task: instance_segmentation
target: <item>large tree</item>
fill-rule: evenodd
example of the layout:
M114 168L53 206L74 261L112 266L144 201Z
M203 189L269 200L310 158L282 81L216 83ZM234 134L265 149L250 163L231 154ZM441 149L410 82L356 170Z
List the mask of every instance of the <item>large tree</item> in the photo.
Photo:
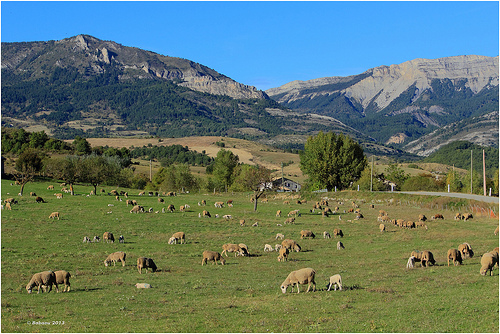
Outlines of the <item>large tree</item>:
M49 175L55 178L63 180L69 185L70 189L71 195L74 195L74 186L75 182L79 181L81 171L80 164L83 158L79 156L66 156L64 157L52 157L45 160L44 163L45 172Z
M336 187L340 189L344 189L350 186L350 184L359 178L367 163L362 147L348 136L341 134L327 133L319 132L316 136L312 136L308 138L303 150L300 154L300 168L304 174L308 174L311 188L316 189L325 188L330 191Z
M213 174L215 179L218 184L222 186L226 189L232 185L233 179L234 170L238 165L239 161L239 157L228 150L221 149L214 160Z
M90 183L94 188L94 193L97 194L97 186L105 182L109 183L115 180L117 175L119 174L122 167L120 164L119 160L114 157L108 157L95 155L83 156L79 165L79 178L81 182Z
M254 166L244 164L235 169L235 176L234 180L233 189L237 191L247 191L249 190L254 192L252 199L254 202L254 211L258 211L257 210L258 199L265 193L265 191L270 189L272 184L271 171L265 167L260 165Z
M21 197L23 194L24 188L27 183L34 180L35 175L39 173L42 170L43 164L42 162L44 154L42 152L32 149L26 149L19 157L16 162L15 167L16 173L13 174L16 180L21 186L19 194Z

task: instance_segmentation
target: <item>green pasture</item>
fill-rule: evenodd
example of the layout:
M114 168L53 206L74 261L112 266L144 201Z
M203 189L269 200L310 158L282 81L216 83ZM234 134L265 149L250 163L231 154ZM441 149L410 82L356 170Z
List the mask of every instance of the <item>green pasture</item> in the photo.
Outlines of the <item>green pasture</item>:
M249 193L217 194L193 193L164 198L166 203L159 203L156 197L138 196L139 190L122 189L147 209L151 208L159 213L130 214L125 202L108 195L86 196L93 188L82 185L75 185L75 197L65 193L63 199L55 199L54 193L61 192L58 182L28 183L23 197L16 196L20 186L10 185L11 181L2 180L2 200L12 196L20 202L9 211L1 210L1 332L418 332L499 332L499 270L495 267L493 276L480 276L480 256L498 246L498 237L493 234L499 219L477 215L469 222L452 220L460 206L440 199L406 195L345 192L302 195L309 202L299 205L293 197L289 205L283 204L282 194L269 193L267 203L259 203L257 212L253 211ZM24 288L33 274L42 270L68 270L72 275L70 293L28 294ZM290 272L305 267L316 269L317 292L304 293L307 286L301 286L301 293L282 293L279 286ZM420 212L429 217L437 213L444 214L445 221L427 221L428 229L401 229L390 224L382 234L376 218L379 210L387 211L390 217L417 221ZM236 257L230 252L225 265L201 265L203 250L222 251L222 243L247 243L251 257ZM263 252L264 245L280 243L274 238L278 232L299 242L303 251L291 253L287 262L277 262L277 252ZM446 252L464 242L470 243L476 255L459 266L446 266ZM438 264L427 268L406 269L407 260L414 249L432 251ZM101 235L106 231L125 236L125 243L82 243L83 236ZM327 195L331 209L339 205L341 213L325 217L310 211L314 202ZM135 261L142 256L153 258L159 269L157 273L138 274ZM120 250L127 253L126 266L105 267L103 262L107 255ZM345 286L342 291L326 291L328 278L339 273ZM168 245L169 236L178 231L186 232L187 244ZM302 214L293 225L282 225L288 212L299 208ZM344 238L322 239L323 231L333 232L334 227L344 230ZM351 208L352 199L358 204L365 218L356 221L354 213L342 213ZM311 229L316 235L316 239L300 240L301 229ZM234 207L214 208L214 201L234 200ZM137 289L134 285L141 282L151 283L152 289ZM37 204L29 192L34 192L48 203ZM213 218L198 218L203 209L209 210ZM161 213L169 204L174 204L176 212ZM60 212L60 221L47 218L54 211ZM190 204L188 212L178 212L179 205ZM214 218L216 214L233 216L232 220ZM346 246L344 250L335 249L338 239ZM204 199L208 202L205 208L196 204ZM275 216L277 209L284 211L281 218ZM245 219L246 225L240 226L239 219ZM46 190L52 183L56 190Z

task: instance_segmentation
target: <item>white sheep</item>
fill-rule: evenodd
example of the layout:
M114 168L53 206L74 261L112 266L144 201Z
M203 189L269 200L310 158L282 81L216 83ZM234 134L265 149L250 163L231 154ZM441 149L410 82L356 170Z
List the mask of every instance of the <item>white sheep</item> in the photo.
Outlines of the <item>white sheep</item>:
M63 290L63 292L69 292L70 290L70 283L69 279L71 278L71 274L68 272L64 270L60 270L55 272L56 279L56 283L59 284L64 284L65 286Z
M330 232L324 231L323 233L323 237L326 239L330 239L331 237L332 236L328 233Z
M170 238L168 243L171 244L177 244L177 241L180 241L181 244L185 243L185 233L183 232L177 232L173 234L171 238Z
M58 220L60 219L60 215L59 212L52 212L49 216L49 218L53 218L51 219L57 218Z
M147 283L136 283L135 286L137 288L143 288L148 289L146 288L151 288L151 285Z
M282 240L283 238L284 240L284 235L281 233L277 233L275 239L276 241L278 238Z
M481 263L480 274L484 276L488 274L486 273L489 271L491 277L493 274L493 267L497 264L499 263L499 257L498 252L494 251L487 253L483 254L483 255L480 262Z
M40 287L42 287L42 292L50 292L52 289L52 285L56 285L56 291L59 292L57 283L55 273L51 271L46 271L38 273L33 275L26 287L27 292L31 294L33 287L37 286L38 288L37 294L40 293Z
M278 251L282 248L282 245L280 244L276 244L275 247L275 251L279 252Z
M286 293L287 287L291 285L292 293L293 291L293 286L296 285L298 294L300 292L299 288L299 284L308 284L308 288L307 288L306 292L309 292L312 283L314 293L316 286L314 279L315 275L315 270L311 268L304 268L291 272L283 282L281 285L281 289L283 293Z
M327 291L330 291L332 286L334 286L334 291L336 291L338 286L339 290L342 290L342 280L340 275L338 274L335 275L331 276L330 279L329 283L327 287L328 288Z
M406 268L408 269L416 267L415 266L415 261L416 257L414 256L410 256L407 262Z
M221 253L222 255L226 255L227 257L227 252L233 252L235 253L235 257L238 255L244 256L248 256L246 249L242 248L238 245L237 244L233 244L227 243L229 244L224 244L222 247L223 251Z
M289 250L286 248L281 248L279 251L278 262L284 262L288 260L288 258Z
M93 241L94 242L100 242L100 237L98 236L94 236Z
M223 218L228 220L233 218L232 215L224 215Z
M125 236L121 235L119 237L119 243L124 243L124 237Z
M338 241L337 246L337 250L345 249L345 248L342 242L340 241Z
M119 251L114 253L109 254L104 263L106 267L111 263L113 263L115 266L117 261L122 262L122 266L125 266L126 253L122 252L123 251Z
M85 236L83 239L83 243L90 243L91 241L89 237Z
M264 249L265 253L267 250L268 252L273 251L273 249L271 245L267 244L265 244Z

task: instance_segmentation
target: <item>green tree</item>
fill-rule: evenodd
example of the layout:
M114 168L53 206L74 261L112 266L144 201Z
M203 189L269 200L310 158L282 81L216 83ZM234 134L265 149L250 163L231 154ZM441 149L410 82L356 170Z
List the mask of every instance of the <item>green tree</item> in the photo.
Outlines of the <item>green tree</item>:
M94 188L94 193L97 193L97 187L98 185L110 180L115 180L117 175L119 175L121 168L120 163L113 157L109 157L93 155L82 157L81 162L79 165L79 173L81 182L85 182L91 184Z
M373 191L386 191L386 186L383 182L383 174L379 174L375 168L373 171L373 176L371 173L371 166L368 165L362 172L359 179L356 183L359 185L361 190L365 190L369 191L371 188L371 183Z
M91 154L92 151L91 146L86 139L79 136L76 136L75 141L74 139L73 144L75 151L76 155L87 155Z
M308 138L303 150L300 154L300 168L304 174L309 175L309 183L311 187L316 189L323 188L331 190L335 187L342 189L349 187L352 182L359 178L367 163L362 147L348 136L341 134L337 135L331 132L327 133L319 132L316 136Z
M214 163L213 174L216 182L223 186L227 189L232 185L233 181L233 172L239 161L239 157L228 150L221 149L217 154Z
M79 180L81 169L80 170L81 157L77 156L68 156L64 157L52 157L44 160L44 169L46 173L54 178L64 180L69 186L71 195L74 195L74 184Z
M42 170L43 166L43 160L44 154L38 150L30 149L26 149L19 157L16 162L15 167L16 172L14 176L21 186L19 193L21 197L23 194L24 188L27 183L33 181L36 174L37 174Z
M401 187L410 176L409 174L405 173L403 169L396 164L390 164L386 168L385 170L386 174L386 179L391 181L396 184L396 189L394 190L401 190Z
M462 178L459 173L453 170L452 170L447 173L446 178L446 188L448 184L449 186L450 184L450 191L453 192L461 192L464 186L462 182Z

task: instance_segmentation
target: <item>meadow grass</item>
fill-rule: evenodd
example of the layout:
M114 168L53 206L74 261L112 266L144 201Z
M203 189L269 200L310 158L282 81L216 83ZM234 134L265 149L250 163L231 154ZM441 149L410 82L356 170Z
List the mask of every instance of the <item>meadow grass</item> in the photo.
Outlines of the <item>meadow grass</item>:
M422 198L407 195L342 192L323 194L303 194L309 201L305 204L283 204L283 194L268 194L269 203L259 203L257 212L253 211L249 193L225 194L180 194L175 197L164 197L165 203L159 204L156 197L138 196L138 190L122 189L147 209L152 206L157 213L130 214L127 205L108 195L86 196L92 187L75 185L76 196L64 195L64 199L57 200L53 194L60 191L56 182L39 182L27 184L24 197L15 196L20 187L10 185L11 181L2 180L2 198L15 197L19 202L12 211L2 210L1 332L495 332L499 331L499 275L496 267L493 276L480 276L480 255L498 246L498 237L493 234L499 219L477 216L467 222L452 220L455 211L432 209ZM33 273L61 269L71 272L71 289L70 293L28 294L25 287ZM279 287L290 271L310 266L316 270L317 291L313 293L290 293L282 294ZM379 231L376 217L381 209L387 211L390 217L417 221L420 212L429 217L436 213L443 213L445 221L427 221L428 229L402 229L389 224L385 233ZM247 243L251 257L236 257L230 252L225 265L201 265L203 250L222 251L222 243ZM263 252L264 244L276 245L275 235L279 232L299 242L303 251L291 253L287 262L277 262L277 252ZM471 244L476 255L459 266L446 266L446 251L464 242ZM411 250L432 250L438 265L425 268L405 269ZM322 196L328 196L331 207L340 206L340 213L326 218L310 211L314 202ZM84 236L102 235L106 231L125 236L125 244L81 243ZM156 273L138 274L135 260L141 256L152 257L159 268ZM127 252L126 266L105 267L103 262L107 255L118 250ZM326 285L332 274L341 274L344 285L343 291L326 291ZM167 245L168 238L178 230L186 233L187 244ZM365 218L355 222L353 213L342 213L350 208L352 199L358 203ZM302 214L295 223L282 226L287 212L299 208ZM334 228L341 228L345 234L342 239L322 239L323 230L332 233ZM301 229L311 229L316 235L316 239L300 240ZM234 207L214 208L213 202L233 199ZM140 282L151 283L152 289L136 289L134 285ZM44 198L48 203L36 204L30 191ZM174 204L177 210L172 213L160 213L168 204ZM215 219L215 214L232 214L233 220ZM60 211L61 220L47 219L52 211ZM209 210L213 218L198 218L198 212ZM178 212L179 205L191 205L187 212ZM344 242L345 250L336 250L337 240ZM196 205L203 198L208 202L207 208ZM49 184L55 184L55 192L46 189ZM279 208L285 217L274 216ZM239 219L246 219L246 226L240 226Z

